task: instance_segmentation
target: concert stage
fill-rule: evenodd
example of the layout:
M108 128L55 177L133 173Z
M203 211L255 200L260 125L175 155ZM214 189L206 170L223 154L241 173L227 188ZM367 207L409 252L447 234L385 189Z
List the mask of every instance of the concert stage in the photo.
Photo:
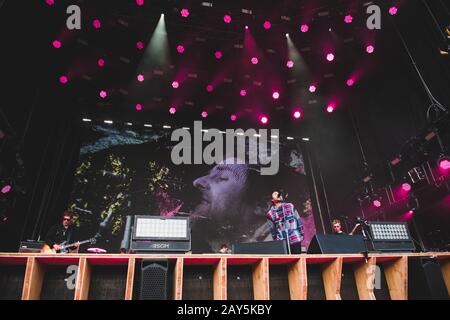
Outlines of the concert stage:
M130 300L139 299L141 261L168 261L167 275L169 287L167 292L169 300L339 300L405 300L417 298L416 293L424 294L428 291L421 288L419 283L424 275L428 280L431 298L437 298L432 294L437 285L431 280L432 273L440 270L438 279L441 273L447 290L445 300L450 294L450 253L390 254L370 254L366 264L365 256L359 254L339 255L264 256L246 255L90 255L83 254L54 255L4 253L0 255L0 299L43 300L47 299L84 300ZM423 275L420 267L416 268L419 263L423 268ZM78 269L78 277L74 276Z

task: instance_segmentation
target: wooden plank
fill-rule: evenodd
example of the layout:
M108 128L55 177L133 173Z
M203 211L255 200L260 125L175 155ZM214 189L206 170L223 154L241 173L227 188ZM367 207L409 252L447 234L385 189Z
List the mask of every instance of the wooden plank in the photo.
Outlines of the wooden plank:
M448 294L450 297L450 259L444 259L446 260L441 260L440 262L442 274L447 288Z
M408 300L408 256L402 256L395 261L386 263L384 268L386 279L388 286L390 294L392 300Z
M253 278L253 284L254 300L270 300L269 275L269 258L264 258L253 267L252 280Z
M33 253L0 253L0 263L16 262L31 257L39 257L40 261L46 264L53 264L53 261L61 261L61 265L68 265L73 264L73 261L77 261L81 258L89 258L93 261L103 261L106 263L113 263L109 260L114 260L118 265L121 260L123 264L126 264L126 260L132 258L141 259L148 258L148 255L120 254L99 254L94 256L91 254L80 254L60 255ZM236 264L241 260L245 262L252 259L254 260L264 258L293 260L285 255L232 255L206 254L194 254L187 257L191 262L197 259L199 265L211 265L217 261L222 258L234 258ZM429 252L427 253L404 253L388 254L369 254L369 257L379 257L389 259L406 256L407 257L427 257L432 256L436 257L440 260L450 259L450 252ZM317 259L324 261L328 259L328 261L341 257L346 261L364 259L363 254L338 254L310 255L302 255L312 261L308 262L309 263ZM156 254L151 257L157 259L177 259L186 255L178 254L172 254L168 255ZM91 264L100 264L96 262Z
M341 300L340 291L342 275L342 268L343 258L339 257L334 260L323 265L322 277L324 282L325 293L327 300Z
M75 300L88 300L89 295L89 291L91 276L91 267L87 258L81 258L79 264L75 293Z
M307 300L307 269L306 258L300 258L300 259L288 266L288 280L289 284L290 296L291 300Z
M27 265L25 274L23 290L22 295L22 300L39 300L42 288L44 278L45 274L45 266L41 263L34 257L28 257Z
M134 279L135 271L136 259L131 257L128 261L127 281L126 285L125 300L132 300L133 298Z
M227 300L227 259L225 258L221 258L219 262L216 266L214 270L213 278L214 294L214 300Z
M376 300L374 292L376 272L376 258L368 258L367 264L365 261L361 263L356 264L354 274L359 297L360 300Z
M178 258L174 269L174 273L173 290L174 300L182 300L183 280L183 274L184 262L183 258Z

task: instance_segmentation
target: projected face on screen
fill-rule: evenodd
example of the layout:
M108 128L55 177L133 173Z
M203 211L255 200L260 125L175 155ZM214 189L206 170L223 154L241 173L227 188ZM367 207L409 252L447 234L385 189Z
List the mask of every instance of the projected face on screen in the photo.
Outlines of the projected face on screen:
M274 190L284 189L290 193L289 200L298 207L306 231L305 246L315 233L315 228L301 147L292 141L280 145L280 170L276 176L262 176L258 165L249 165L230 156L219 165L176 165L171 162L171 151L173 147L170 130L158 128L146 128L143 132L130 127L125 128L99 125L86 125L84 142L80 151L80 160L75 175L75 185L69 206L78 216L78 227L86 238L93 237L107 212L112 212L111 226L103 230L103 245L110 253L119 251L124 232L124 224L128 215L175 217L189 217L193 253L204 253L217 252L224 243L231 245L238 242L270 241L272 237L267 223L266 214L270 206L271 195Z
M232 164L234 159L230 159L216 166L206 175L195 180L193 184L201 193L201 200L194 210L194 213L205 218L224 220L228 217L232 216L236 213L236 209L241 201L246 184L247 178L247 165L243 164Z

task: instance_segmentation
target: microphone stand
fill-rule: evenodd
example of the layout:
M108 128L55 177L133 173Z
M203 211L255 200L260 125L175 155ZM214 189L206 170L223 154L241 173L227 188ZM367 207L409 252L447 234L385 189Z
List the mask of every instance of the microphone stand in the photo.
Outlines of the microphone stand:
M369 255L369 250L367 244L368 241L371 241L369 229L368 231L368 225L366 220L363 220L358 223L361 223L361 229L364 240L366 251L362 252L362 253L364 256L366 263L368 263Z
M287 246L288 250L288 254L291 255L291 250L289 238L288 230L287 230L286 217L284 210L284 206L283 205L285 202L284 196L283 199L281 203L282 210L283 214L284 226L284 230L286 238Z

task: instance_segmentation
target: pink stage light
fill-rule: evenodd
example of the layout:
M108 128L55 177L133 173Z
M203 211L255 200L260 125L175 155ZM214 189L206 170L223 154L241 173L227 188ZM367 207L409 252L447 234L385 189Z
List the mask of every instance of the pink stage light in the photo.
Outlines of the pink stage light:
M272 97L273 99L278 100L280 97L280 93L275 91L274 93L273 91Z
M59 40L54 40L52 44L54 48L58 49L61 48L62 44Z
M139 82L143 82L145 79L144 75L140 74L138 76L137 74L137 79Z
M173 115L174 114L178 111L177 110L175 107L171 107L169 110L169 113Z
M188 17L190 13L188 9L184 8L181 10L181 16L185 18L186 18Z
M105 99L106 97L107 99L107 95L108 95L106 91L105 90L101 90L99 94L101 98Z
M398 12L398 8L395 6L391 7L389 10L389 14L393 16L397 14Z
M438 164L440 169L446 171L450 169L450 160L446 159L441 159Z
M208 92L210 93L214 91L214 86L210 84L206 86L207 93Z
M141 104L136 104L135 108L137 111L141 111L143 108Z
M295 119L300 119L302 117L302 113L299 111L295 111L293 115Z
M101 21L97 19L96 19L93 21L93 25L95 29L100 29L101 27Z
M224 56L223 55L221 51L216 51L214 54L216 58L216 59L220 59Z
M350 24L353 22L353 18L352 15L346 15L344 19L345 23Z
M136 44L136 46L138 50L142 50L144 49L144 45L142 41L138 41Z
M336 56L332 53L328 53L326 57L327 61L331 62L334 61L335 57Z
M233 114L234 115L231 115L230 119L232 120L230 121L234 121L233 122L237 120L237 116Z
M347 86L351 87L354 86L355 82L355 80L353 79L348 79L347 82L346 81Z
M143 6L144 4L144 0L136 0L136 4L139 6Z
M407 221L408 221L413 218L414 214L414 212L415 211L411 210L407 212L401 217L401 220L406 222Z
M259 61L257 57L253 57L251 60L251 62L253 65L257 65L259 62Z
M180 84L179 83L178 81L173 81L172 84L172 86L174 89L178 89Z
M203 118L207 118L208 117L208 113L205 111L204 110L201 114L202 119Z
M245 97L247 95L247 91L245 89L241 89L243 90L240 90L240 96Z
M370 54L374 53L375 49L376 48L372 45L368 45L366 48L366 52Z
M245 27L245 30L248 30L249 28L249 26L247 24Z
M379 200L374 200L372 203L375 208L380 208L382 205L381 201Z
M105 60L101 58L99 59L98 60L98 66L100 67L104 67L105 65Z
M4 185L6 186L2 187L1 192L2 194L6 194L10 192L12 189L11 185Z
M260 118L260 122L263 124L267 124L269 120L267 116L263 116Z
M224 19L224 22L228 24L231 23L232 18L231 17L230 15L225 15L223 21Z
M289 60L286 65L287 65L287 67L291 69L292 68L294 67L294 62L291 60Z
M62 75L61 77L60 75L59 82L62 84L67 84L68 82L68 77L64 75Z
M315 85L310 85L309 87L309 91L312 93L316 92L317 88L317 86Z
M264 29L269 30L271 27L271 22L269 21L265 21L263 25Z
M333 105L328 105L326 110L327 110L328 113L333 113L335 110L335 106Z
M412 189L412 188L411 184L407 183L403 183L402 186L402 190L406 192L410 192Z
M177 52L181 54L184 53L185 49L186 48L182 45L178 45L177 48Z
M54 0L46 0L46 3L50 6L54 5Z
M309 31L309 26L306 24L302 24L300 28L301 32L306 33Z

